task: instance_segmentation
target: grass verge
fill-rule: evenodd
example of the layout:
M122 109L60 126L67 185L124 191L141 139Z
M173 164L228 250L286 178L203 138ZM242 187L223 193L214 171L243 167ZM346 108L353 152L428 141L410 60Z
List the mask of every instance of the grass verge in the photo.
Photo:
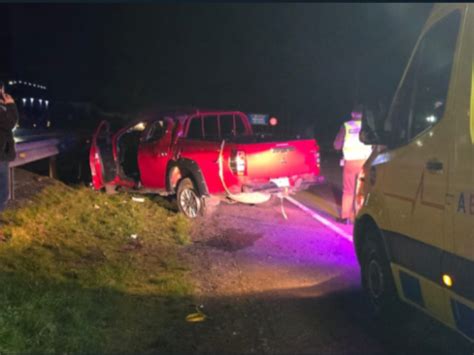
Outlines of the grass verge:
M108 195L94 192L86 188L73 188L57 183L46 188L29 203L20 208L4 212L2 230L7 239L0 246L0 352L106 353L159 351L164 353L189 351L183 321L189 306L191 289L186 277L186 269L179 256L179 248L189 241L187 220L160 206L156 200L145 199L143 203L132 201L128 194Z

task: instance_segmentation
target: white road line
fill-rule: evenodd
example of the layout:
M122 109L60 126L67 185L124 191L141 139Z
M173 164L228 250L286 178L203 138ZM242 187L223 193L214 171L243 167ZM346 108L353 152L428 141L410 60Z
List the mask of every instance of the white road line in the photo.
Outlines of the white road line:
M351 242L353 242L353 238L352 235L346 232L334 223L327 219L322 216L313 210L300 203L300 202L289 196L286 197L286 199L291 203L296 206L316 220L342 237Z

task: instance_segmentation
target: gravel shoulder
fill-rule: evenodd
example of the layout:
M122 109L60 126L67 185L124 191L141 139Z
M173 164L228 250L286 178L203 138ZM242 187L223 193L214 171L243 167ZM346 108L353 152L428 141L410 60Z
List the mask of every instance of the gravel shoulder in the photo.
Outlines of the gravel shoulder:
M196 302L208 317L205 322L194 325L193 331L196 353L248 353L271 354L304 353L319 354L471 354L466 343L460 342L456 335L425 316L417 313L410 316L403 328L388 321L384 323L372 321L366 312L366 307L360 284L359 269L351 243L326 229L292 205L285 203L288 221L282 217L279 205L263 206L222 205L210 219L195 224L192 233L193 243L186 252L192 271L192 277L196 285Z
M194 228L193 235L194 244L190 251L196 261L193 267L194 278L198 284L198 299L211 319L206 323L200 324L196 331L198 352L205 353L352 353L357 342L359 353L381 353L381 347L379 343L370 339L359 326L357 320L346 316L345 311L348 298L361 301L359 287L357 263L350 243L325 230L316 222L291 205L285 203L288 221L282 217L279 206L268 207L235 205L222 207L210 220L202 222Z

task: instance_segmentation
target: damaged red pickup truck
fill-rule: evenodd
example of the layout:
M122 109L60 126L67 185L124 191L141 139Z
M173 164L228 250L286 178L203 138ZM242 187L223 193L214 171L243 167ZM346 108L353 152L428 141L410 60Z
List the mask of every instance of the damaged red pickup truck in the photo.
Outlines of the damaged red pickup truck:
M292 140L264 139L253 134L252 127L246 115L240 112L230 111L212 111L189 110L185 111L159 112L146 115L113 133L108 122L102 121L93 137L90 153L90 164L94 189L114 190L118 187L129 188L146 193L176 194L178 207L189 219L202 216L223 199L231 199L240 203L256 204L268 201L276 193L289 193L306 188L321 181L320 170L319 147L315 140Z

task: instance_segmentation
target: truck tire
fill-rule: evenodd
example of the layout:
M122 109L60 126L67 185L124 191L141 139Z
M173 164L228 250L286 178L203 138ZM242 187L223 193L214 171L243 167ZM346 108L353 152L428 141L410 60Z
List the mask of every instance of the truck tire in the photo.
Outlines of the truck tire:
M179 210L188 218L193 219L207 215L206 214L206 208L204 200L200 194L198 190L193 181L189 178L183 178L178 184L177 193L176 197Z
M361 272L362 285L373 317L380 319L389 319L392 321L401 319L402 313L402 306L397 294L396 288L389 262L380 237L372 226L365 231L365 241L362 247Z

